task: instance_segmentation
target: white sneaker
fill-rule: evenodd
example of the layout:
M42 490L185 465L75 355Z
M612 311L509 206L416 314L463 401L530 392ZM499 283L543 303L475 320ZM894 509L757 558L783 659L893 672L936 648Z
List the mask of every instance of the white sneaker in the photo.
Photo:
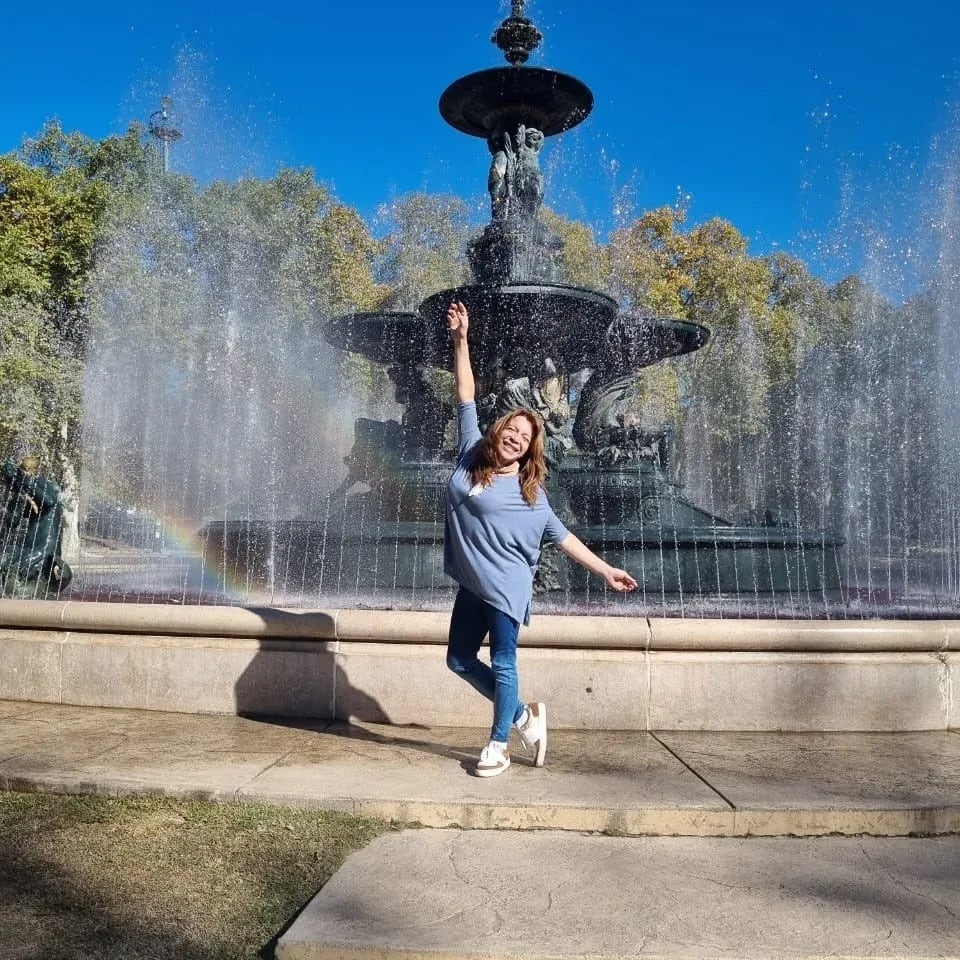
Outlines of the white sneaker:
M482 777L493 777L506 771L510 765L510 758L509 749L495 742L491 741L483 750L476 768L476 775Z
M535 750L534 765L541 768L544 764L547 745L547 733L546 710L545 704L541 702L527 704L527 715L525 721L522 725L518 724L517 729L524 746L528 750Z

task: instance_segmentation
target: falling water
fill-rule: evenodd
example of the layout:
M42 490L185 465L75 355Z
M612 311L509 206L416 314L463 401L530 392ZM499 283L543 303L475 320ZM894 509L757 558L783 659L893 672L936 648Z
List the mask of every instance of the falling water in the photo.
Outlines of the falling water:
M274 282L275 265L244 232L204 248L181 194L167 184L101 248L94 282L95 340L86 368L83 469L84 550L73 593L90 599L441 608L452 590L435 561L443 525L434 517L429 542L403 574L404 505L423 497L428 473L415 466L398 476L374 471L344 500L356 420L400 420L387 378L326 344L318 332L321 316L307 317ZM722 533L690 557L693 572L685 587L676 529L663 526L643 549L652 554L660 576L632 597L613 596L597 582L575 591L568 583L540 598L539 609L719 616L852 617L883 615L939 616L960 610L960 455L960 350L954 321L960 304L960 154L954 139L939 144L916 249L925 249L925 269L903 303L870 292L894 288L903 244L872 233L863 286L841 285L833 294L829 315L813 316L811 342L798 352L795 390L778 398L778 415L758 434L746 428L751 397L745 393L713 406L705 404L698 377L710 364L759 362L758 333L749 317L695 356L670 360L685 384L680 457L683 494L714 516L757 529L768 510L799 547L786 562L771 532L764 562L785 564L786 590L774 595L762 589L756 564L734 565L737 590L719 594ZM421 273L423 257L390 267L395 309L409 309L430 292L463 279ZM836 531L845 541L837 571L826 551L806 553L803 544L818 531ZM241 555L227 557L224 544L203 533L215 521L240 530ZM842 592L809 586L826 580L839 573ZM390 527L391 535L364 547L370 533ZM462 243L470 211L464 217L450 243Z

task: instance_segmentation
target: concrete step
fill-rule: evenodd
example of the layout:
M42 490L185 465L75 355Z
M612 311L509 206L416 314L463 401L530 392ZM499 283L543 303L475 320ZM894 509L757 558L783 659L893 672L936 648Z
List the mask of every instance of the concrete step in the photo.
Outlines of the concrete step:
M278 941L277 960L441 958L448 960L540 960L544 958L659 958L717 958L747 960L798 960L802 958L960 958L960 838L859 838L773 839L611 838L554 832L514 833L439 830L407 831L383 836L348 860Z
M720 836L866 834L890 836L960 832L960 735L946 730L921 733L717 733L553 730L546 768L535 769L519 749L507 774L486 781L471 774L487 731L364 724L310 723L0 701L0 788L112 794L146 794L332 809L427 826L508 829L558 829L624 835Z

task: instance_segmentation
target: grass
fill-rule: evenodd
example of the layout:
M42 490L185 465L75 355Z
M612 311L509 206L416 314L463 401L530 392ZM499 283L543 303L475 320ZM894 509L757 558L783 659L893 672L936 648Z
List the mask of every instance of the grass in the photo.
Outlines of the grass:
M307 812L285 808L148 799L123 799L0 792L0 956L5 960L239 960L272 957L274 938L321 887L349 855L389 828L388 824L330 812Z

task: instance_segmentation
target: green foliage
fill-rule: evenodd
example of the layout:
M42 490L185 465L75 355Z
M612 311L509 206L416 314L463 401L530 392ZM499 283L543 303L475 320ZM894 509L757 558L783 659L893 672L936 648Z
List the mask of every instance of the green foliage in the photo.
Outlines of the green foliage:
M75 418L79 412L78 385L81 373L79 361L61 352L52 326L40 308L19 298L6 297L0 308L0 389L2 396L0 407L0 450L34 453L49 464L54 438L64 418Z
M17 297L46 308L59 324L62 332L74 335L84 306L86 281L91 266L100 219L106 206L107 192L103 185L86 181L77 169L69 168L54 174L30 167L10 156L0 157L0 297Z
M0 157L0 383L4 401L0 437L3 448L28 448L47 457L69 440L69 424L77 419L80 407L81 361L87 329L87 282L108 197L106 186L86 179L71 158L82 154L83 144L75 135L56 157L52 145L45 166L32 166L14 156Z
M316 183L311 171L284 170L270 181L243 179L234 183L217 182L198 194L194 243L199 267L210 283L214 295L223 297L236 279L238 269L253 273L262 281L249 293L274 307L283 304L289 321L302 327L322 317L352 309L370 309L382 294L373 281L372 263L380 248L356 212L333 199L325 188Z
M145 140L147 130L139 123L132 123L123 135L110 136L101 141L95 141L78 132L65 133L57 120L48 122L37 137L25 139L15 156L25 164L54 177L71 170L78 171L85 179L106 184L114 188L141 189L148 183L156 180L161 170L161 159L156 149Z
M728 416L716 424L715 430L759 432L766 421L769 386L768 366L762 357L763 343L756 333L768 322L769 270L763 261L747 256L745 240L730 223L716 219L682 233L685 213L677 208L665 207L647 213L611 238L611 258L616 282L622 297L638 311L699 322L711 329L711 345L693 360L698 398L711 409L722 408Z
M424 298L442 289L458 286L467 280L464 252L470 229L467 205L457 197L419 193L413 193L400 198L381 210L381 216L388 231L383 243L379 275L389 291L384 300L385 308L397 310L414 310Z
M610 282L610 256L607 248L597 243L593 231L587 226L578 222L569 220L544 207L541 211L540 216L545 225L564 242L563 263L566 279L570 284L606 289Z

